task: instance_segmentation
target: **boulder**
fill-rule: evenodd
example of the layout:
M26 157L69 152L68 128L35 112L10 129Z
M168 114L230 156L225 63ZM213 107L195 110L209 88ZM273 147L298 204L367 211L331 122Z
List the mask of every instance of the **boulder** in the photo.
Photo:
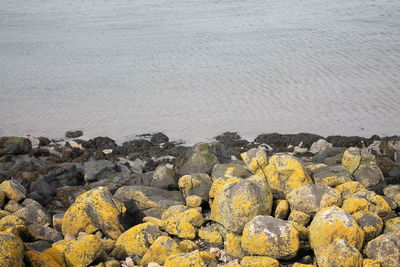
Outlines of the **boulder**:
M168 257L165 262L164 267L188 266L208 266L209 262L213 262L214 261L210 259L209 255L204 255L205 253L204 252L200 252L197 250L194 251L189 253L182 253ZM206 254L208 254L207 251Z
M293 223L271 217L272 216L263 216L259 215L254 218L245 225L243 232L241 244L244 252L251 255L266 256L276 259L290 259L295 257L300 247L299 234Z
M18 202L22 200L26 197L26 190L21 184L14 180L5 180L7 181L3 181L0 185L0 191L3 191L8 199L14 200L14 201Z
M88 266L101 256L103 252L103 248L101 240L95 235L87 235L80 240L69 244L67 249L65 253L65 258L68 266Z
M327 186L321 185L316 185L307 185L293 191L287 195L287 200L289 203L292 210L300 211L312 216L321 209L333 206L341 206L342 202L340 196L335 193L333 189Z
M26 154L31 152L32 150L32 145L29 139L21 137L1 137L0 140L0 157L4 154L15 154L13 155L20 154Z
M387 220L386 219L384 223L385 223L384 233L386 233L395 232L400 234L400 217L394 217L396 218L392 218Z
M201 208L190 208L178 213L168 217L163 214L163 218L166 218L164 222L164 228L167 233L171 234L183 239L195 239L197 231L196 227L200 227L205 221L205 220L201 213Z
M350 198L352 195L360 191L365 190L365 187L358 182L354 181L350 182L347 182L343 184L339 185L334 189L335 193L339 195L343 200Z
M109 172L115 172L116 164L111 162L107 160L90 160L86 162L85 162L83 166L84 170L84 178L85 182L89 183L91 182L98 181L102 174L102 173Z
M313 175L314 182L317 184L333 187L335 187L341 184L348 182L353 181L352 175L351 175L347 169L342 166L326 166L328 167L318 169Z
M229 160L225 147L221 143L217 142L211 143L201 143L194 145L193 152L189 159L185 162L182 168L181 174L186 175L186 174L199 173L211 174L211 172L214 166L215 165L221 162L217 155L223 153L220 157L223 161Z
M156 133L151 136L150 141L152 143L155 145L161 144L164 143L168 143L169 141L169 140L168 136L160 132L158 133Z
M146 266L151 262L155 262L161 265L163 265L164 264L167 257L175 255L181 253L178 246L175 241L171 238L166 236L161 236L157 238L144 255L140 263L142 266Z
M378 261L382 267L388 267L399 266L400 260L400 233L386 233L388 234L383 234L372 240L368 243L364 251L368 258Z
M313 156L312 161L316 163L324 163L328 165L332 165L336 158L340 158L339 162L337 163L339 164L341 163L341 159L346 148L342 147L330 147L332 148L327 148L325 149L320 153Z
M374 156L366 150L353 147L346 150L343 156L342 161L342 165L352 174L355 179L368 189L375 190L382 190L385 185L382 172L379 168L377 164Z
M13 214L15 215L22 219L29 224L39 224L43 225L52 223L51 222L51 216L48 212L41 204L36 201L32 199L30 199L26 198L22 203L24 207L20 209L16 212Z
M263 170L268 183L275 198L280 199L284 199L287 194L294 190L302 187L309 184L313 184L312 180L309 175L305 168L299 160L292 156L285 154L275 154L270 158L267 166Z
M23 261L24 244L19 237L9 232L0 232L0 266L5 266L20 267L24 266Z
M199 238L205 242L206 243L214 245L223 245L223 238L219 231L214 227L210 226L212 227L204 227L200 229L199 228L198 234Z
M316 154L323 152L326 148L331 148L332 146L332 144L323 139L319 139L319 140L313 143L310 148L310 152Z
M175 205L184 204L184 200L180 191L169 191L151 187L145 186L122 186L115 192L114 197L125 205L127 209L127 214L134 216L148 216L160 218L162 213L168 208Z
M251 176L251 173L247 168L243 161L232 161L232 162L224 164L216 164L213 168L211 175L211 177L213 181L218 178L229 178L233 177L246 178Z
M309 227L310 234L309 235L310 244L312 248L331 243L334 239L343 239L351 245L355 247L360 250L363 244L364 236L364 232L359 226L356 221L349 213L345 211L340 208L333 206L335 207L330 207L320 210L314 217Z
M383 192L385 196L389 197L394 201L395 201L398 206L400 206L400 184L395 184L397 185L388 185L388 186L384 188Z
M352 215L356 220L358 224L364 232L364 242L367 242L378 236L382 233L383 225L384 225L383 220L376 214L377 213L360 211Z
M178 185L177 181L178 181L176 173L171 169L167 167L164 165L159 165L155 170L153 176L153 178L151 182L151 186L154 187L167 190L174 190L178 189Z
M115 248L112 253L115 258L120 259L125 259L126 257L135 255L141 257L143 257L149 248L157 239L162 233L159 229L157 225L150 223L143 223L135 226L126 231L120 235L115 244Z
M180 242L179 242L178 246L180 251L184 253L188 253L194 251L198 249L198 245L193 241L189 240L184 240Z
M47 241L56 242L63 239L63 237L60 232L46 225L37 224L33 224L29 226L28 227L28 234L34 241L41 240Z
M353 245L349 244L346 240L342 239L337 239L332 241L332 243L327 243L319 246L314 249L314 251L318 267L333 267L331 266L340 267L363 267L363 258L360 252Z
M241 243L242 236L233 232L228 231L225 236L224 249L225 252L230 256L237 258L242 258L244 255L242 248Z
M186 175L182 176L179 180L178 185L182 193L185 198L189 196L194 195L201 197L204 202L208 202L209 194L212 182L208 174L197 173L199 174Z
M83 135L83 132L81 130L78 130L74 131L67 131L65 135L68 138L77 138Z
M264 172L264 169L268 164L267 150L263 147L259 147L257 148L253 148L248 151L241 154L241 157L247 166L250 171L254 174L260 177L266 178L266 176Z
M107 188L100 187L86 192L79 196L71 207L65 212L62 223L62 231L64 235L70 235L75 236L82 231L90 234L100 230L108 237L113 239L117 239L124 229L119 220L126 210L124 205L111 195Z
M240 263L240 266L243 267L279 267L280 265L278 260L269 257L261 256L247 256L243 257Z
M264 180L260 179L254 179L250 178L238 182L228 183L223 186L216 194L211 206L211 220L215 221L223 225L228 229L234 232L241 233L246 223L258 215L267 215L271 214L272 204L272 194Z

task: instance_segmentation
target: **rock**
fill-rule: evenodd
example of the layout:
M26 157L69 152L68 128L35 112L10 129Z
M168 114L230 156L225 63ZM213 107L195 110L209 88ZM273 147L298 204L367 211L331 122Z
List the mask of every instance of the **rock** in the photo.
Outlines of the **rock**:
M337 239L330 243L324 244L315 248L314 251L317 263L319 267L329 267L333 266L338 267L363 267L363 258L360 252L355 247L350 244L345 240L341 239Z
M347 182L343 184L339 185L334 189L335 193L339 195L344 200L350 197L354 194L362 190L365 190L365 187L358 182L352 181L354 182Z
M262 143L268 144L274 148L286 148L291 145L292 146L296 146L302 142L303 142L303 146L308 147L309 147L315 142L320 139L323 139L323 137L318 135L306 133L290 134L286 134L284 135L276 133L270 133L268 134L262 134L256 137L254 141L261 144Z
M200 174L185 175L180 178L178 184L180 190L185 198L191 195L195 195L201 197L204 202L208 202L210 188L212 183L210 177L208 176L210 175L198 173Z
M307 185L293 191L287 195L287 200L289 203L291 209L303 212L311 216L315 215L315 213L324 208L334 206L340 206L342 203L340 196L335 193L333 189L327 186L321 185L316 185Z
M46 226L38 224L33 224L29 226L28 227L28 233L31 238L35 241L40 240L55 242L56 242L63 239L63 237L60 232L48 226Z
M52 243L48 241L38 240L40 241L30 242L24 242L25 250L31 250L35 251L42 252L52 247Z
M29 224L39 224L43 225L52 223L51 222L51 217L47 211L41 204L36 201L32 199L30 199L26 198L21 204L25 207L21 209L20 209L16 212L14 214L22 219Z
M186 204L188 207L197 208L195 207L200 207L202 203L202 201L201 197L194 195L186 197Z
M389 267L398 266L400 262L400 233L388 233L379 236L368 243L365 249L364 253L371 259L378 261L382 267Z
M195 173L201 173L210 174L214 166L220 162L216 154L217 147L223 146L220 143L220 146L216 145L218 142L212 143L200 143L195 145L193 154L190 157L184 164L181 172L183 175Z
M0 191L3 191L8 199L11 199L17 202L19 202L25 198L26 196L26 190L21 184L14 180L5 180L7 181L3 181L0 185Z
M1 210L4 206L6 198L6 193L4 191L0 191L0 208Z
M288 221L291 221L300 225L304 226L308 224L311 218L311 216L306 213L300 211L294 210L292 210L289 216Z
M194 251L189 253L182 253L168 257L165 262L164 267L188 266L207 266L207 259L203 259L201 253L197 250Z
M184 204L181 192L177 191L170 191L144 186L123 186L118 189L114 195L115 198L122 202L126 206L127 210L127 214L134 216L148 216L160 218L162 213L168 208L175 205Z
M351 245L355 247L360 250L363 244L364 237L364 233L358 225L356 221L350 214L343 210L337 207L330 207L321 210L315 215L309 227L310 233L309 239L311 247L315 248L319 246L331 243L334 239L343 239Z
M174 190L178 189L178 185L177 181L178 181L176 173L171 169L169 168L164 165L159 165L155 170L151 184L152 187L154 187L167 190Z
M50 169L47 174L43 176L43 180L48 183L52 190L66 186L73 186L82 184L83 180L83 174L80 169L77 168L75 164L65 163L59 165L55 168Z
M11 233L7 232L0 232L0 266L5 266L20 267L24 266L23 263L23 259L24 245L20 238Z
M287 200L276 200L275 203L276 209L275 207L274 216L275 218L284 220L288 218L290 208L289 203Z
M26 223L22 219L15 215L7 215L0 219L0 231L11 231L16 234L18 233L25 232L26 230Z
M157 133L153 135L152 136L150 140L150 142L156 145L158 144L167 143L169 142L169 137L164 134L160 132L158 133Z
M198 247L196 243L190 240L184 240L180 242L179 242L178 246L180 251L184 253L188 253L194 251L198 249Z
M21 137L1 137L0 140L0 156L4 154L13 154L15 155L20 154L26 154L31 152L32 150L32 145L29 139Z
M65 253L65 258L68 266L87 266L91 265L94 261L102 255L103 251L102 243L98 237L94 235L87 235L80 240L72 243L69 245L67 250Z
M385 226L384 233L386 233L395 232L400 234L400 217L396 217L394 218L390 218L392 219L385 220Z
M83 231L90 234L100 230L108 237L115 239L124 231L123 227L120 223L119 218L124 214L126 210L123 204L113 197L109 191L105 188L100 187L100 188L88 191L78 197L75 202L64 214L62 225L62 231L64 235L69 235L76 236L79 232Z
M319 139L319 140L313 143L310 148L310 152L316 154L320 153L326 149L327 148L331 148L332 146L332 144L323 139Z
M248 222L244 228L242 238L242 247L245 253L252 255L267 256L276 259L290 259L295 257L300 247L300 243L298 233L293 223L271 217L272 216L257 216Z
M261 256L245 256L247 257L243 257L240 263L240 266L243 267L278 267L280 266L279 261L278 261L275 259L269 257Z
M142 266L146 266L147 265L151 262L155 262L161 265L163 265L164 264L167 257L175 255L181 253L176 243L172 238L165 236L159 236L149 248L145 254L140 262Z
M335 187L341 184L348 182L353 181L353 180L352 176L347 169L342 166L327 166L327 167L319 169L313 174L313 178L315 183L318 184L333 187Z
M25 258L29 265L30 266L57 267L61 267L66 266L66 264L63 256L58 250L53 248L50 248L42 252L39 252L31 250L25 252Z
M285 154L275 154L269 159L269 163L264 169L265 176L273 194L274 198L283 199L288 194L292 191L301 187L309 184L313 184L312 180L308 174L305 168L300 161L298 161L295 157Z
M4 206L4 210L8 211L12 213L16 212L17 211L22 208L23 208L23 206L17 202L13 200L9 200L7 204Z
M240 153L241 153L247 150L246 148L248 147L249 143L248 141L241 138L237 133L233 132L224 132L224 133L214 138L218 141L225 145L225 146L232 156L233 155L239 157Z
M238 258L242 258L244 255L244 253L241 246L241 235L237 234L233 232L228 231L225 236L224 249L227 254L233 257Z
M92 160L85 162L83 167L84 169L84 180L89 183L91 182L98 181L100 176L103 174L101 173L110 172L115 172L116 165L113 163L107 160Z
M400 205L400 184L396 184L398 185L388 185L388 186L384 188L383 192L385 196L389 197L394 200L399 207Z
M58 213L54 215L53 214L52 220L52 224L54 228L55 230L56 228L56 230L61 232L62 222L64 214L64 212L60 213Z
M251 172L247 169L245 164L243 164L243 161L232 161L232 162L224 164L217 164L214 166L211 174L212 180L223 177L230 178L231 178L231 176L242 178L246 178L251 176Z
M372 212L365 212L361 211L354 214L353 215L353 216L356 220L358 224L364 232L364 242L367 242L378 236L382 233L383 226L384 224L381 218L376 214Z
M65 135L68 138L77 138L83 135L83 132L79 130L75 130L77 131L67 131Z
M234 232L241 233L246 223L258 215L267 215L271 214L272 204L272 194L264 180L258 180L249 178L238 182L229 183L225 185L217 192L214 200L211 206L211 214L210 219L223 225L228 229Z
M400 164L394 161L387 157L383 156L377 156L376 159L377 164L379 168L382 172L386 182L392 184L396 184L400 183Z
M380 189L382 190L385 185L382 173L377 164L373 155L366 150L353 147L346 150L343 156L342 160L342 164L345 168L349 170L350 174L352 174L355 179L368 189L374 190L375 189Z
M150 247L157 239L162 233L156 225L151 223L143 223L135 226L126 231L120 235L116 242L114 252L113 250L112 255L118 259L123 259L129 256L135 255L141 257L143 257Z
M258 176L265 178L266 176L264 172L264 170L268 164L268 160L267 153L266 149L263 147L259 147L257 148L253 148L248 151L241 154L241 156L248 168L252 173Z
M201 213L201 208L191 208L177 214L173 216L168 217L168 219L165 219L165 231L170 234L178 237L184 239L195 239L197 230L196 227L200 227L205 221Z
M317 163L321 163L332 162L332 159L338 157L340 158L340 162L337 164L341 164L341 159L346 148L342 147L330 147L332 148L327 148L325 149L320 153L313 156L312 161ZM332 164L328 164L326 165L330 165Z
M93 139L90 139L88 142L84 143L83 144L85 148L90 149L102 150L107 149L112 149L116 147L117 147L115 141L107 137L97 137Z
M382 196L378 195L374 192L367 190L361 190L343 201L342 209L352 214L353 214L359 211L371 212L375 213L382 218L387 218L391 215L392 211L389 205L386 201Z
M215 227L206 227L199 229L198 234L199 238L205 242L210 244L217 245L223 245L223 237Z
M340 136L336 135L334 136L327 136L326 141L330 142L335 147L360 147L367 146L372 143L375 139L376 140L374 136L369 139L363 137L355 136Z

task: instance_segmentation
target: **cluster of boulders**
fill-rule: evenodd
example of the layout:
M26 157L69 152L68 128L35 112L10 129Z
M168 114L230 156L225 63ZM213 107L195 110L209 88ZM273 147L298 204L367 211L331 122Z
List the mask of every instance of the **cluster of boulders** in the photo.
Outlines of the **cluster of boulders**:
M400 137L382 138L375 136L370 138L333 136L326 138L310 134L287 135L273 134L260 135L251 143L234 133L227 133L216 137L216 141L196 144L192 148L170 140L165 134L144 135L118 146L111 138L99 137L87 141L78 139L82 132L67 132L67 140L51 140L44 138L0 137L0 266L96 266L100 267L167 266L251 266L388 267L400 266Z

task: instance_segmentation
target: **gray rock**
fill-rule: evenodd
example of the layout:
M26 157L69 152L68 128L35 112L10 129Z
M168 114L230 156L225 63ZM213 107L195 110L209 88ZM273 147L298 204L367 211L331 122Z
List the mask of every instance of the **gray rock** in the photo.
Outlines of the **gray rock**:
M323 139L319 139L318 141L314 142L311 146L309 151L312 153L317 154L323 152L325 149L333 147L332 146L332 144Z
M320 153L315 155L312 160L317 163L325 163L325 160L329 158L333 157L339 154L342 155L346 149L347 148L339 147L330 147L332 148L327 148L323 151ZM340 157L341 159L341 156Z
M233 161L229 163L221 164L216 164L213 168L211 175L212 180L214 180L218 178L224 177L225 173L228 168L235 168L237 172L234 176L236 177L243 178L247 178L251 176L252 175L251 173L246 166L243 161L236 160L238 161Z
M84 180L89 183L95 181L99 180L100 175L105 172L115 172L115 167L117 166L113 163L107 160L91 160L86 162L85 162L83 167L84 169Z
M210 176L206 174L202 173L194 173L196 174L189 175L185 175L180 178L179 179L178 185L180 190L185 198L189 196L194 195L201 197L204 202L208 202L209 197L209 193L212 183Z
M31 238L36 241L38 240L42 240L47 241L56 242L63 239L63 238L62 234L58 231L48 226L46 226L39 224L33 224L29 226L28 227L28 233Z
M0 138L0 155L5 154L26 154L31 152L32 150L32 145L29 139L21 137L4 137Z
M23 208L23 206L17 202L13 200L9 200L7 204L4 206L4 210L8 211L12 213L16 212L17 211L22 208Z
M173 170L169 168L164 165L159 165L155 170L153 176L153 178L151 184L152 187L169 190L177 190L178 188L178 179L176 174Z
M36 201L32 199L26 199L21 203L24 207L20 209L16 212L14 214L22 219L29 224L39 224L43 225L52 223L51 222L51 217L44 207L39 203Z
M346 182L353 181L352 175L351 175L347 169L342 166L329 166L327 167L318 169L313 175L314 182L317 184L324 185L332 187L335 187Z
M17 202L18 202L25 198L26 196L26 189L18 182L14 180L5 180L7 181L3 181L0 185L0 191L3 191L8 199L11 199Z
M77 138L83 135L83 132L79 130L75 130L77 131L67 131L65 135L68 138Z
M42 252L52 247L52 242L41 240L33 242L25 242L24 245L26 250L31 250L39 252Z
M368 258L376 260L380 262L382 267L388 267L399 266L400 262L400 233L388 233L379 236L368 243L364 251Z

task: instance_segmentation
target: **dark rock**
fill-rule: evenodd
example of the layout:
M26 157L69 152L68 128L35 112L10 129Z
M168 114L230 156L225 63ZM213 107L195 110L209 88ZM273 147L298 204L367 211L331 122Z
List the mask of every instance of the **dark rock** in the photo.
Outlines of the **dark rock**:
M31 242L26 242L24 243L25 249L31 251L31 250L39 252L42 252L52 247L52 243L48 241L40 240L39 241Z
M140 173L132 174L129 179L125 184L125 185L129 185L146 186L151 186L153 179L154 172L149 172L147 173Z
M29 139L21 137L4 137L0 138L0 156L4 154L26 154L31 152L32 150L32 145Z
M169 142L169 137L164 134L160 132L158 133L157 133L153 135L152 136L150 140L150 142L156 145L156 144L167 143Z
M398 266L400 259L400 233L386 233L388 234L383 234L372 240L368 243L364 251L368 258L376 260L381 262L382 267Z
M83 135L83 132L79 130L75 130L77 131L67 131L65 136L68 138L77 138Z
M21 209L20 209L16 212L14 214L22 219L29 224L35 224L35 223L43 225L52 223L51 222L51 217L43 206L38 202L32 199L25 199L21 204L25 207Z
M46 226L39 224L33 224L29 226L28 227L28 233L31 238L35 241L40 240L55 242L56 242L63 239L63 237L60 232L48 226Z
M176 190L178 189L177 176L175 172L164 165L160 165L155 170L151 184L152 187L154 187L167 190Z
M56 199L60 201L66 207L68 207L73 204L76 198L81 194L91 189L87 186L66 186L56 190Z
M50 144L51 143L50 139L49 139L45 137L38 137L39 141L39 147L42 146L46 146Z
M115 172L116 170L116 164L111 162L107 160L92 160L85 162L83 167L84 169L84 180L87 182L92 182L97 181L101 179L101 175L106 172Z
M313 155L312 161L318 163L324 163L324 161L328 158L333 157L340 154L340 159L346 149L347 148L341 147L332 147L330 148L326 148L325 150L318 154L314 156Z
M271 133L269 134L262 134L256 137L254 141L258 143L263 143L267 144L275 149L276 148L286 148L291 145L292 146L298 146L303 141L303 147L310 148L312 144L320 139L323 139L323 137L319 135L307 133L289 134L285 134Z
M361 148L364 146L368 146L374 142L372 141L378 140L379 137L375 136L368 138L356 136L345 136L336 135L332 136L329 136L325 139L335 147L347 147L345 148L352 147L357 147Z
M220 142L224 145L231 155L233 155L238 158L240 158L240 154L248 150L251 146L250 142L244 139L234 132L224 132L224 133L215 137L216 140Z
M106 149L112 149L116 147L117 147L115 141L107 137L97 137L93 139L91 139L86 143L81 144L86 148L89 149L103 150Z

